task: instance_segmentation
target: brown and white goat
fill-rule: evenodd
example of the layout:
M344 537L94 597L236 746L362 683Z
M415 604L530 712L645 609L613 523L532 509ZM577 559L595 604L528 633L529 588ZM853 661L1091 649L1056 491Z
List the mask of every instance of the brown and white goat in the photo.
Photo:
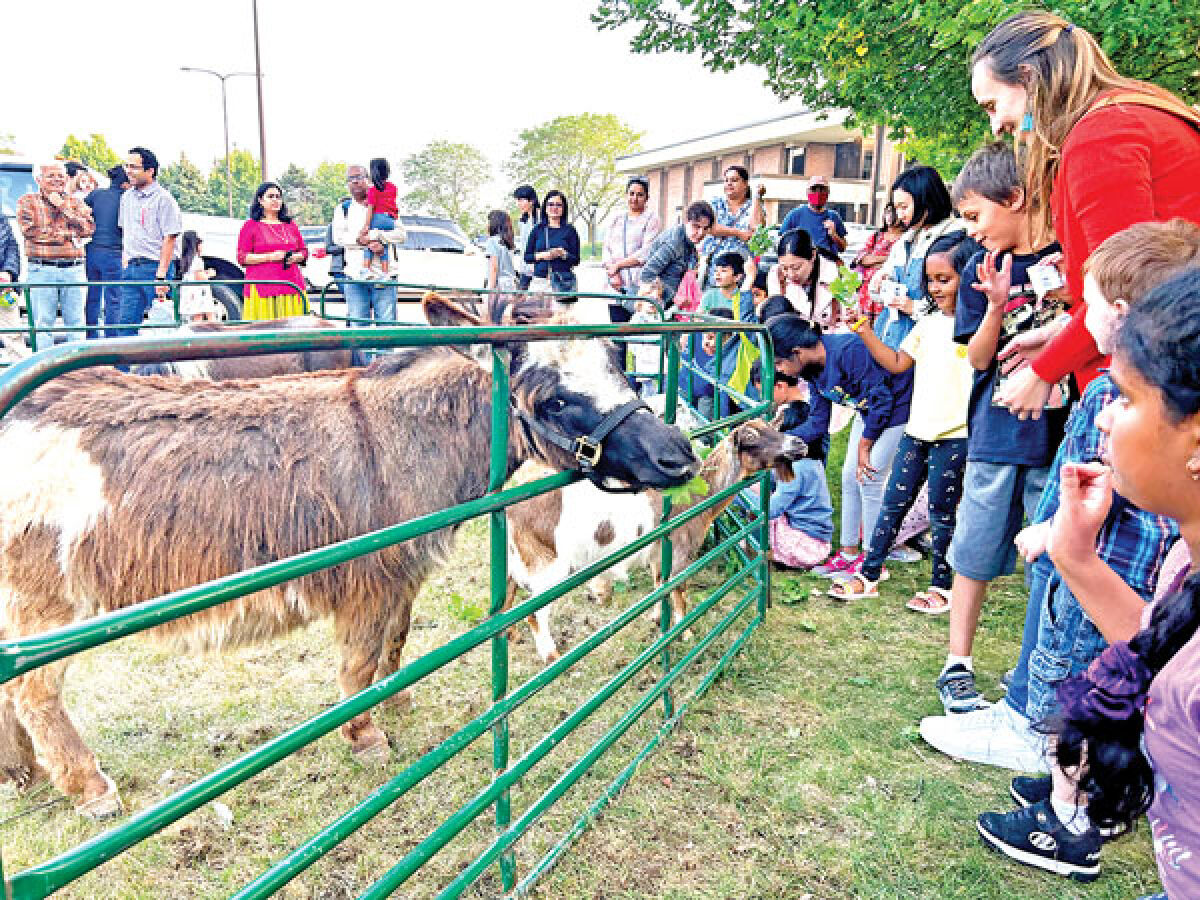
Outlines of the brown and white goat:
M662 495L653 489L637 494L606 493L583 480L508 508L508 605L512 604L518 587L536 595L650 531L661 522ZM773 467L780 480L791 481L791 463L807 453L805 443L761 421L750 421L736 427L706 458L700 473L715 494L751 474ZM732 502L732 497L711 507L672 532L672 575L679 573L698 557L705 535L719 514ZM657 584L663 583L659 544L650 545L589 582L589 592L596 600L607 601L614 580L625 579L634 567L649 567ZM538 655L547 662L560 656L549 627L548 605L528 618ZM532 461L524 464L514 477L515 482L530 482L551 473L544 465ZM672 591L672 617L677 623L686 612L686 592L682 585ZM672 508L676 512L687 509L704 499L696 496Z
M446 348L423 348L382 358L368 368L248 381L213 382L134 376L100 368L65 375L37 389L0 423L0 640L29 636L482 497L488 488L492 374L490 362ZM214 650L270 638L322 617L332 616L340 660L336 680L345 698L398 669L414 598L426 577L452 551L453 529L443 529L330 569L319 571L159 627L150 634L188 651ZM66 660L14 678L0 692L0 779L26 784L46 774L88 816L114 815L121 808L118 793L62 706ZM549 428L587 433L633 396L605 341L511 342L512 398L519 412ZM698 464L682 433L642 409L626 418L606 439L597 474L639 486L670 486L690 479ZM508 442L509 472L530 457L557 468L574 467L574 460L514 415ZM341 727L355 755L387 756L387 738L366 712ZM431 325L481 325L479 318L432 293L423 302Z

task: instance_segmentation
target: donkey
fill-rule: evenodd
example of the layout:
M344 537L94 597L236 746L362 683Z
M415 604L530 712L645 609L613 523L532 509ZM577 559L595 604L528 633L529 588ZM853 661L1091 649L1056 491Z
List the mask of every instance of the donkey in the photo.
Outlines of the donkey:
M491 399L490 350L481 358L447 348L425 348L383 357L366 369L313 373L252 381L198 382L96 369L69 374L40 387L0 422L0 455L7 461L0 479L0 640L28 636L481 497L488 491ZM453 529L443 529L365 557L255 593L154 629L152 635L188 652L211 651L275 637L317 619L332 615L340 661L336 678L342 698L352 696L399 667L413 600L427 576L452 551ZM685 436L644 409L612 362L606 341L509 342L513 415L508 437L508 471L533 458L559 470L579 466L565 438L609 428L590 460L591 477L636 487L664 487L688 481L699 465ZM99 766L62 704L65 660L14 678L0 694L0 777L25 786L46 775L88 818L115 815L121 807L117 786ZM365 712L340 728L358 758L387 757L388 739ZM462 307L430 293L422 301L433 325L485 325Z

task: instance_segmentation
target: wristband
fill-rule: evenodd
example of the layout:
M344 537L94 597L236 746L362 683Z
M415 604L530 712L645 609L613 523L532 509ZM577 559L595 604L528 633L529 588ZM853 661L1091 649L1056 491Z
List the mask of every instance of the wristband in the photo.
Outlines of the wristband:
M863 316L857 321L853 324L849 326L852 332L857 333L860 331L864 324L866 324L868 320L866 316Z

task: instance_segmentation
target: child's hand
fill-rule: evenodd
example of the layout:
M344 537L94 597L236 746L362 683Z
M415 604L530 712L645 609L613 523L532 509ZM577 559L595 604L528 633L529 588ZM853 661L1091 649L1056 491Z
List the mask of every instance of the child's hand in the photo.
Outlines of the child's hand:
M1061 571L1096 556L1096 537L1112 505L1113 491L1111 470L1103 463L1064 463L1060 472L1060 506L1052 521L1046 545L1046 549L1052 561Z
M1016 535L1014 542L1026 563L1032 563L1045 552L1051 526L1051 522L1047 522L1031 525L1023 529Z
M996 264L996 253L988 250L982 262L977 265L977 282L971 286L985 295L989 304L989 311L997 310L1002 311L1009 299L1012 282L1012 254L1007 255L998 268Z

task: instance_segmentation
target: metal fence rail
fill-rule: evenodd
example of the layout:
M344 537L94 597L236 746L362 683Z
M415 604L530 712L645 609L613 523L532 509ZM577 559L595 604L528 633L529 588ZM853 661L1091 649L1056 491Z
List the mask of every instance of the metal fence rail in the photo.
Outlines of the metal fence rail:
M87 842L5 879L6 896L20 900L46 897L367 710L489 641L491 646L491 705L238 891L239 900L271 896L490 730L493 738L493 776L487 786L451 814L361 896L387 897L489 808L498 831L493 842L441 890L440 897L460 897L487 869L497 865L504 891L520 896L546 872L636 771L639 765L721 673L764 617L769 599L769 570L766 560L769 479L765 472L708 497L549 590L504 610L507 558L506 507L576 481L579 473L565 472L505 490L509 413L507 357L493 348L491 475L488 493L474 501L170 594L45 634L0 642L0 685L50 663L277 584L482 515L489 516L491 615L483 622L370 686L236 759ZM38 386L63 373L88 366L350 347L407 347L616 336L658 337L664 347L667 421L674 420L679 367L678 336L704 330L753 333L763 355L764 396L770 396L771 350L762 327L721 320L712 322L633 325L437 328L395 327L74 342L43 351L0 374L0 416ZM712 549L512 691L508 682L508 628L648 545L661 542L664 573L671 572L671 532L713 507L735 497L754 480L759 484L759 507L748 520L730 527ZM509 715L657 604L660 632L635 658L515 760L510 760ZM518 880L513 846L637 722L661 701L662 723L549 851ZM654 685L534 802L512 819L510 790L556 747L656 660L662 669ZM723 559L735 561L738 569L672 627L668 599L672 588ZM733 642L680 703L671 689L726 632ZM725 614L677 659L672 646L706 615ZM704 430L763 413L767 404L759 404ZM737 591L738 598L728 610L717 605Z

